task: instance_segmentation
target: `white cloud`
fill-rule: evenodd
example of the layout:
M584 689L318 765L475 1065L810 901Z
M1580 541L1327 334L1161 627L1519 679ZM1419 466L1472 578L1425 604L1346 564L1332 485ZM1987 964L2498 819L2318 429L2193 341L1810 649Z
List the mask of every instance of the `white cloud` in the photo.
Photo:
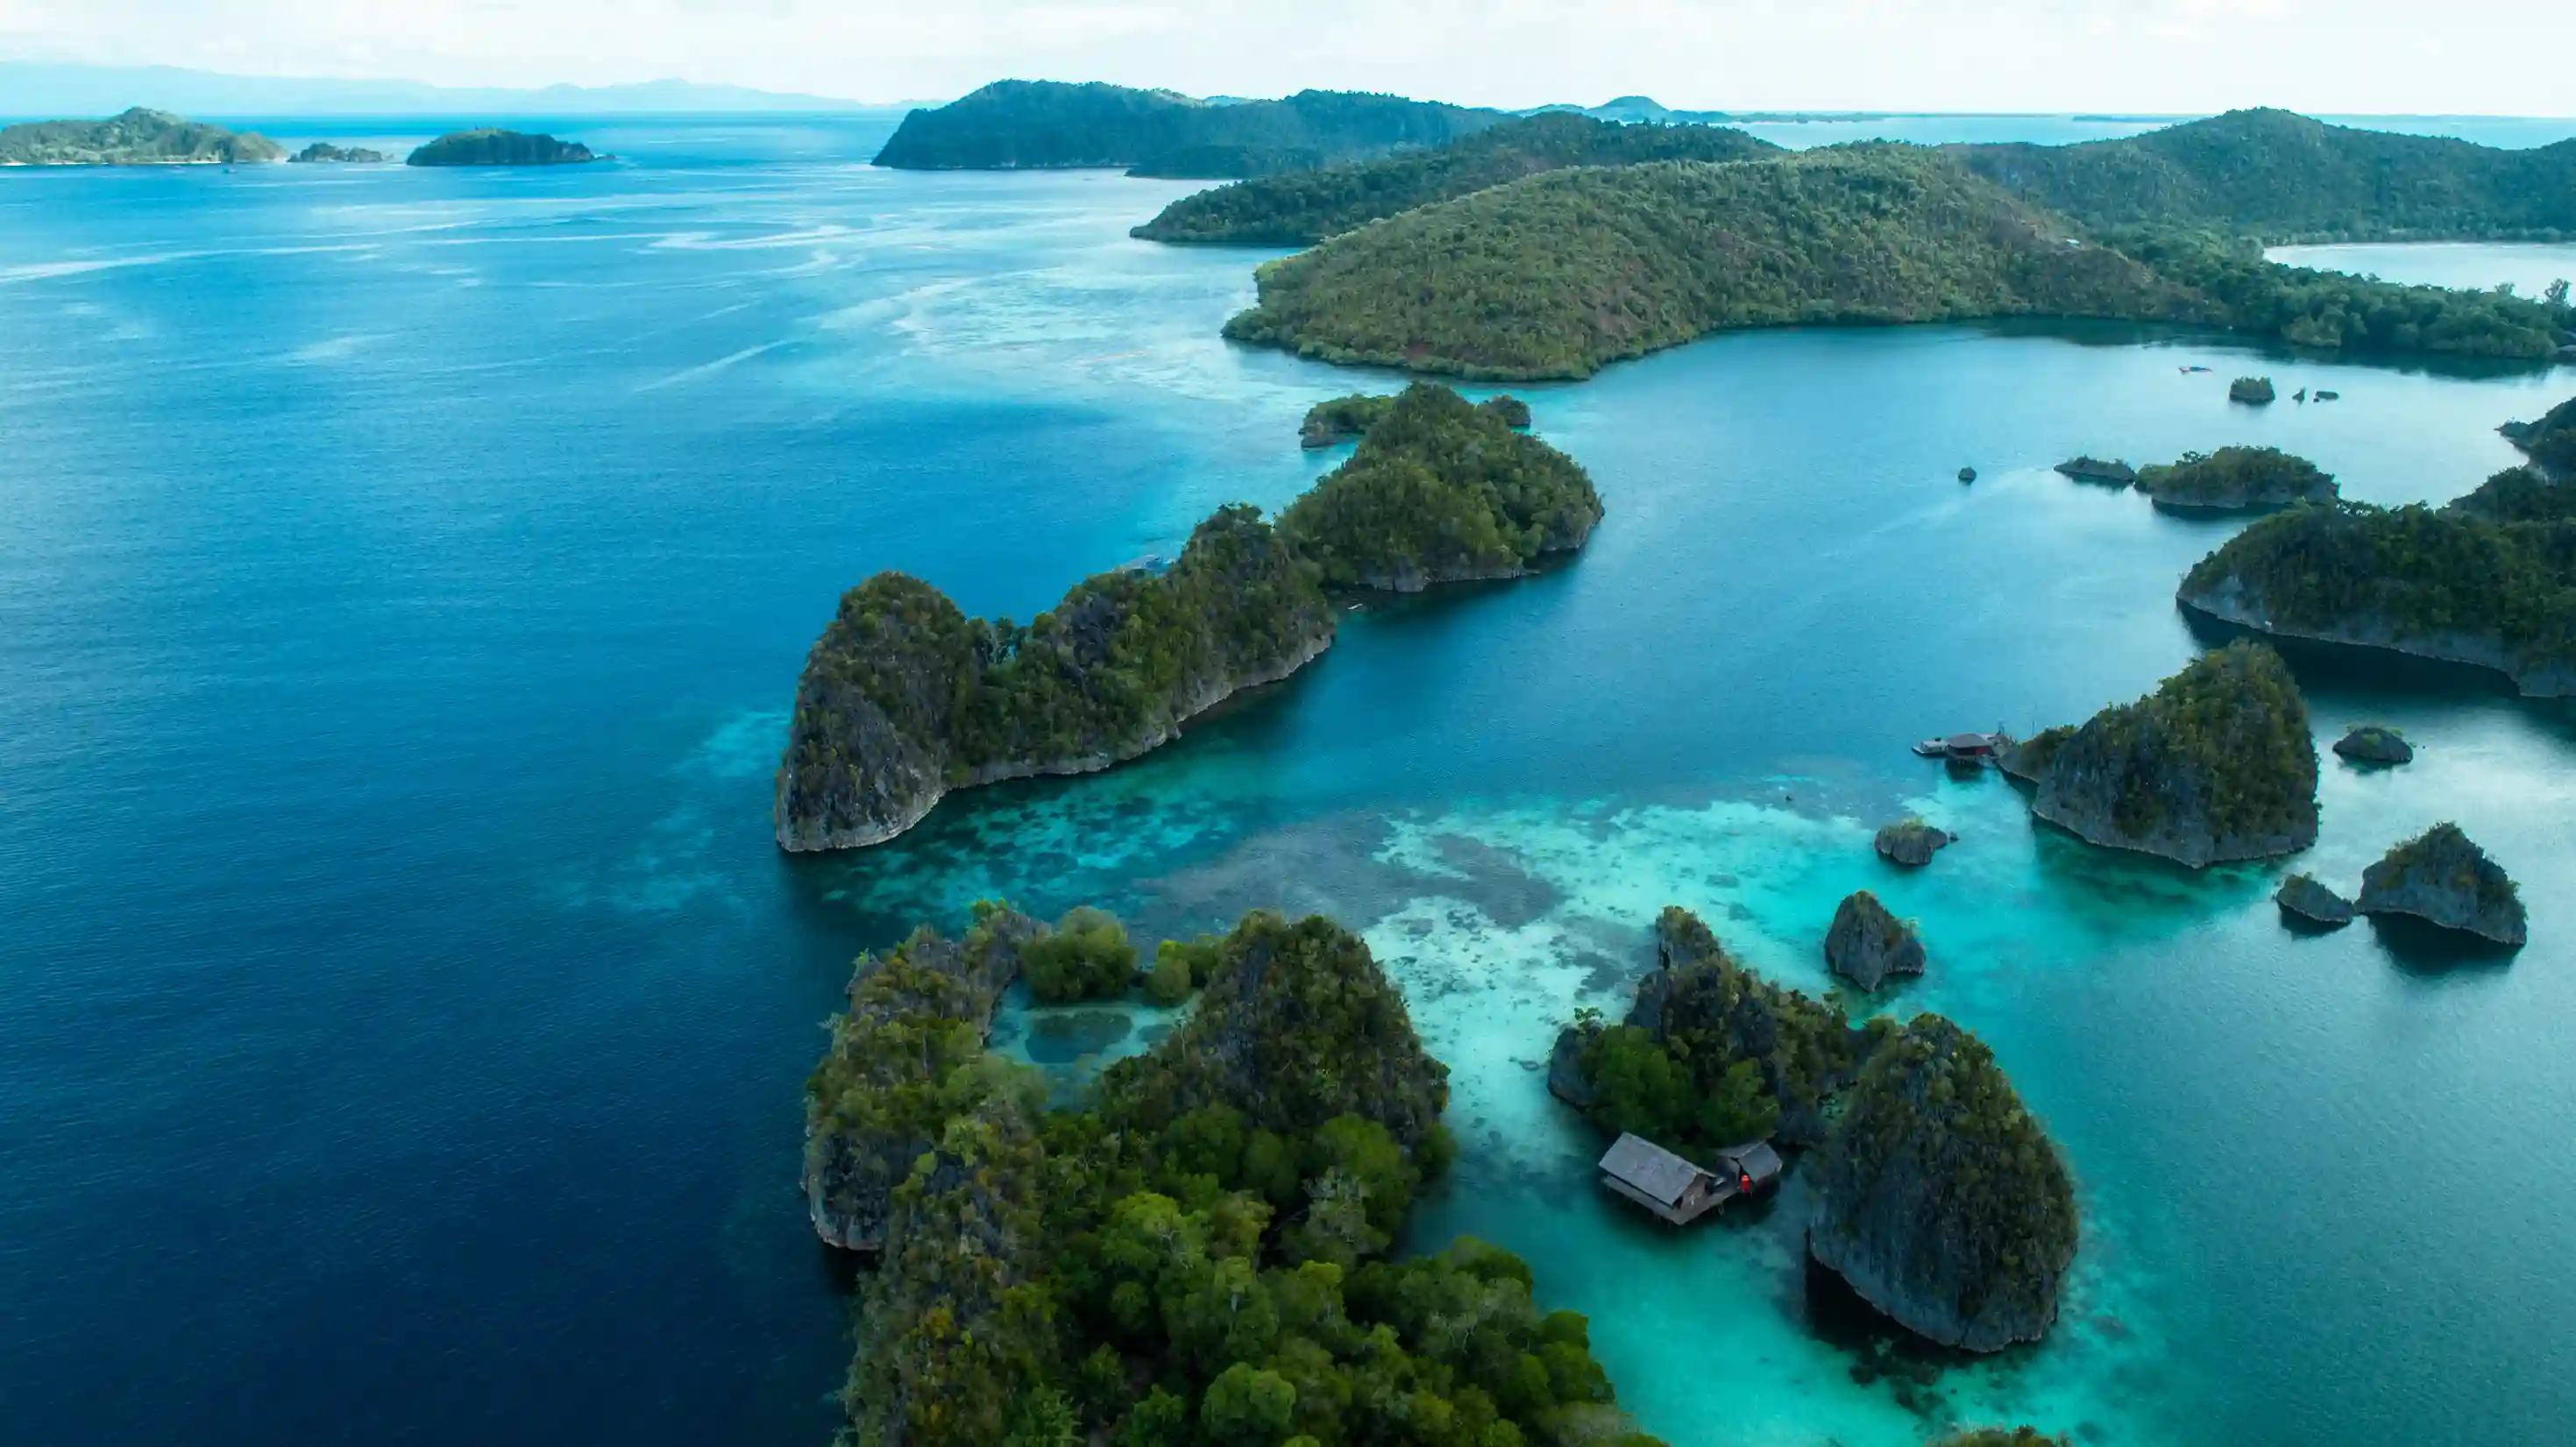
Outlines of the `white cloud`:
M343 0L268 0L250 31L231 12L181 0L0 0L0 54L112 64L168 64L264 74L404 77L456 85L596 84L670 76L873 99L952 95L997 76L1104 79L1208 93L1275 94L1305 86L1373 88L1477 103L1519 105L1639 92L1688 107L2197 111L2258 102L2335 112L2521 112L2576 109L2576 97L2501 79L2497 57L2565 55L2576 41L2576 8L2550 0L2095 0L1326 0L1068 0L744 0L419 1L401 6L350 6Z

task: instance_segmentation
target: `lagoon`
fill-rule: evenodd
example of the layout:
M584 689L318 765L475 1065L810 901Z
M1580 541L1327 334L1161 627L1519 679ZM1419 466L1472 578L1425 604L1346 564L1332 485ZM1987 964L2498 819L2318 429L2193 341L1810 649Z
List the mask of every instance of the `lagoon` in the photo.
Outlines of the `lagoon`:
M1187 187L1106 175L916 175L861 166L890 123L865 117L562 128L631 161L550 173L263 169L0 176L0 961L0 1389L26 1442L823 1442L844 1357L838 1292L794 1190L799 1087L855 953L995 894L1042 913L1099 902L1149 930L1205 929L1254 904L1336 912L1386 958L1453 1079L1462 1169L1415 1235L1478 1231L1530 1257L1546 1301L1584 1309L1625 1403L1671 1443L1913 1444L1946 1420L2027 1419L2109 1444L2547 1441L2576 1409L2576 1267L2562 1251L2576 1164L2552 1146L2576 1112L2576 933L2548 902L2576 897L2576 715L2473 676L2294 658L2323 738L2365 718L2406 728L2418 763L2370 775L2327 759L2322 844L2296 866L2347 886L2395 838L2455 817L2523 882L2533 943L2504 965L2360 927L2315 939L2281 929L2260 867L2185 876L2035 831L2000 780L1953 783L1905 751L1926 732L2061 722L2143 692L2201 645L2170 601L2179 574L2228 532L2047 471L2080 450L2144 461L2240 441L2301 451L2372 502L2453 497L2514 457L2492 428L2576 393L2576 370L2346 365L2126 326L1784 331L1718 338L1528 395L1541 432L1591 467L1610 514L1579 563L1535 580L1369 608L1317 666L1126 770L955 797L900 843L848 857L782 859L768 838L769 783L799 662L840 590L881 566L917 571L973 611L1028 616L1082 573L1173 546L1219 502L1283 503L1330 463L1295 446L1305 407L1374 380L1218 340L1262 253L1156 248L1124 233ZM1865 884L1922 923L1933 967L1891 1007L1945 1010L1984 1036L2069 1153L2085 1216L2076 1292L2047 1345L1944 1375L1928 1402L1851 1380L1852 1321L1797 1270L1798 1186L1765 1213L1674 1237L1596 1194L1585 1134L1529 1069L1573 1007L1623 1004L1658 907L1690 905L1756 965L1814 989L1834 901ZM1006 1038L1057 1069L1140 1039L1117 1020L1010 1020ZM1964 835L1928 872L1891 878L1866 847L1874 824L1911 810ZM2231 407L2228 377L2340 390L2334 405Z

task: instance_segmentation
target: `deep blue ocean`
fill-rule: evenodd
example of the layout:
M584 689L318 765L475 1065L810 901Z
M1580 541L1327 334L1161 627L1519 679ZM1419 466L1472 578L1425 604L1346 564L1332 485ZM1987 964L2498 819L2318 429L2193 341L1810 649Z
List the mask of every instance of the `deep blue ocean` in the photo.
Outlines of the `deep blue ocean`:
M2346 887L2393 841L2455 817L2522 881L2532 943L2503 960L2372 929L2293 937L2268 899L2278 869L2163 870L2039 832L2001 781L1949 782L1905 751L1927 732L2063 722L2144 692L2204 646L2171 604L2176 579L2235 525L2177 520L2047 470L2077 450L2148 460L2244 441L2303 452L2368 501L2451 498L2515 459L2493 428L2576 394L2576 370L2368 365L2262 352L2219 336L2105 326L1788 330L1717 338L1529 396L1541 431L1594 472L1609 518L1577 564L1538 579L1365 610L1317 665L1128 769L961 795L888 848L791 861L769 839L770 782L799 665L842 588L885 566L917 572L973 610L1029 617L1079 575L1172 546L1220 502L1284 503L1338 457L1300 454L1295 422L1320 397L1391 383L1220 341L1263 253L1154 247L1125 233L1187 187L1104 174L916 175L866 168L888 117L566 122L617 163L545 172L280 167L0 173L0 1429L11 1444L822 1444L847 1354L839 1283L801 1215L798 1093L855 954L995 894L1042 913L1097 901L1154 933L1214 927L1253 905L1329 910L1370 938L1453 1077L1462 1168L1416 1224L1421 1245L1470 1229L1529 1255L1547 1304L1577 1306L1639 1423L1678 1446L1901 1447L1956 1421L2029 1420L2093 1447L2563 1442L2576 1415L2576 712L2469 674L2295 657L2321 739L2363 719L2403 725L2422 757L2371 775L2326 758L2323 842L2296 865ZM1858 1325L1798 1270L1799 1185L1768 1210L1673 1236L1597 1195L1587 1134L1546 1097L1537 1063L1574 1007L1623 1005L1657 908L1687 904L1766 971L1815 990L1833 903L1865 884L1923 923L1933 968L1886 1006L1947 1011L1987 1039L2068 1154L2084 1207L2078 1279L2046 1344L1948 1372L1925 1403L1850 1378ZM2576 251L2377 248L2352 265L2475 283L2576 272ZM1094 1011L1007 1018L1000 1043L1051 1065L1134 1047L1153 1020ZM1963 834L1929 871L1887 875L1868 833L1912 811ZM2247 371L2343 394L2336 404L2231 407L2225 382ZM437 123L270 123L278 138L423 139Z

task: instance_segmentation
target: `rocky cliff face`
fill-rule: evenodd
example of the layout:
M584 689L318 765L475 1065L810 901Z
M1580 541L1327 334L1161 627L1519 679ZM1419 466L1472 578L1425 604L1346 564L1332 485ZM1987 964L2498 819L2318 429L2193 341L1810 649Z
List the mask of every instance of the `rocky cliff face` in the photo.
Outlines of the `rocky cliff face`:
M899 574L882 574L850 592L808 658L774 792L775 837L790 852L859 847L890 840L917 823L949 790L1014 778L1096 772L1177 738L1182 723L1242 689L1282 680L1320 654L1333 640L1334 616L1310 570L1251 508L1228 508L1201 525L1169 573L1106 573L1080 584L1053 610L1024 629L968 617L935 588Z
M809 1081L803 1188L816 1234L840 1249L874 1255L884 1247L893 1194L921 1155L935 1144L946 1122L926 1097L944 1074L979 1054L1001 994L1019 976L1021 948L1044 932L1042 925L1011 910L989 912L962 940L949 940L925 928L897 948L862 958L849 988L849 1010L833 1022L831 1048Z
M1936 1342L1981 1353L2042 1337L2056 1319L2059 1294L2077 1242L2072 1185L2053 1144L2026 1110L1982 1043L1941 1016L1917 1017L1876 1053L1849 1092L1847 1108L1814 1163L1818 1210L1808 1236L1810 1253L1893 1320Z
M2355 915L2353 904L2308 874L2294 874L2285 879L2276 893L2276 902L2283 911L2314 924L2332 927L2349 923Z
M2526 910L2510 877L2455 825L2445 823L2398 847L2366 871L2357 907L2361 913L2409 915L2515 947L2527 942Z
M1189 1021L1147 1055L1120 1062L1104 1076L1105 1109L1120 1120L1156 1130L1190 1110L1221 1103L1242 1111L1252 1125L1284 1134L1310 1132L1340 1115L1357 1114L1378 1122L1407 1149L1429 1136L1448 1100L1447 1068L1424 1050L1402 998L1359 938L1321 915L1293 923L1274 913L1255 911L1226 939L1212 980Z
M1862 890L1847 896L1838 909L1823 945L1829 969L1864 990L1875 991L1891 975L1921 975L1925 969L1925 952L1914 928L1893 915L1870 891Z
M1848 1025L1839 1013L1797 991L1773 984L1734 961L1699 917L1679 908L1666 908L1655 927L1659 967L1641 980L1623 1024L1650 1032L1667 1044L1685 1041L1693 1058L1722 1071L1727 1063L1749 1059L1757 1063L1764 1091L1780 1108L1774 1139L1787 1146L1813 1146L1825 1137L1827 1100L1849 1080L1873 1037ZM1579 1026L1561 1031L1551 1057L1549 1090L1578 1109L1591 1106L1595 1093L1582 1068L1583 1035Z
M2286 668L2267 647L2239 643L2201 658L2137 703L2109 708L2056 743L2036 778L2033 813L2096 844L2161 855L2196 868L2222 861L2274 857L2309 847L2317 839L2317 757L2303 700Z

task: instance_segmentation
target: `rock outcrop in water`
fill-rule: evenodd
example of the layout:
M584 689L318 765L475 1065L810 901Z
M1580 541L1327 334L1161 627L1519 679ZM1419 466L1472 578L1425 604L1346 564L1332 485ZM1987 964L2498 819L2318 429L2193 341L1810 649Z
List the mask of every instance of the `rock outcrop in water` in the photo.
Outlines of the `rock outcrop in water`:
M2135 485L2159 507L2178 512L2226 512L2285 507L2300 502L2331 502L2340 495L2334 478L2305 459L2273 448L2230 446L2209 454L2187 453L2171 465L2150 466L2138 474Z
M1849 1081L1877 1034L1851 1027L1839 1010L1766 980L1731 957L1701 920L1681 908L1666 908L1656 926L1658 967L1641 980L1623 1024L1613 1028L1585 1018L1561 1031L1551 1056L1549 1088L1607 1132L1634 1131L1676 1150L1701 1150L1769 1137L1791 1146L1813 1146L1825 1138L1828 1100Z
M2448 929L2474 934L2504 945L2520 946L2527 941L2526 911L2513 880L2453 823L2443 823L2394 849L2366 871L2356 908L2367 915L2410 915Z
M345 164L381 164L388 160L382 152L363 147L345 148L325 142L316 141L289 157L289 162L301 164L332 163Z
M462 166L541 166L587 163L604 159L581 143L561 141L551 135L522 133L503 129L483 128L448 133L417 148L408 156L406 164L417 167Z
M2199 658L2136 703L2107 708L2084 725L2052 742L2044 767L2035 768L2034 814L2096 844L2154 854L2197 868L2224 861L2275 857L2307 848L2316 841L2318 762L2303 699L2287 668L2268 646L2242 641Z
M1945 1018L1926 1014L1894 1033L1863 1067L1814 1165L1817 1214L1809 1232L1809 1252L1879 1310L1910 1330L1941 1344L1984 1353L2041 1338L2056 1320L2059 1295L2078 1240L2071 1181L2053 1142L2026 1109L1983 1043Z
M2353 904L2308 874L2300 873L2285 878L2276 894L2276 904L2284 911L2318 925L2339 926L2350 922L2356 913Z
M1890 975L1922 975L1926 964L1925 952L1914 926L1894 916L1874 894L1864 889L1847 896L1839 906L1823 945L1829 970L1867 991L1876 991Z
M2135 470L2123 461L2098 459L2085 454L2061 463L2053 470L2080 481L2104 483L2117 487L2127 487L2136 483L2138 476Z
M1599 497L1583 468L1557 450L1516 430L1501 410L1471 405L1447 387L1417 383L1379 409L1375 399L1341 399L1341 425L1365 428L1354 456L1282 511L1279 527L1300 553L1318 563L1330 585L1412 593L1443 582L1516 577L1529 573L1547 558L1580 550L1603 515Z
M1874 835L1873 846L1878 854L1892 863L1911 868L1927 865L1935 853L1952 842L1950 835L1918 818L1909 818L1882 826Z
M2176 597L2189 611L2260 632L2473 665L2505 673L2529 697L2576 696L2576 550L2563 541L2576 518L2576 485L2558 481L2531 467L2501 471L2465 497L2438 509L2418 505L2391 509L2356 503L2300 506L2258 521L2192 568Z
M2413 747L2397 730L2377 725L2354 725L2333 747L2335 754L2355 762L2394 766L2411 762L2414 755Z
M2234 402L2258 405L2268 404L2276 400L2276 392L2271 379L2264 377L2241 377L2232 382L2229 391L2229 399Z
M1168 572L1121 571L1091 577L1028 626L967 617L937 589L901 574L884 573L844 595L838 614L809 655L775 789L774 821L780 846L792 852L864 846L893 838L916 823L950 790L1004 779L1095 772L1176 738L1182 723L1240 690L1287 677L1330 646L1335 620L1311 569L1251 507L1230 507L1202 523Z
M849 1010L833 1022L830 1048L808 1080L806 1138L802 1183L810 1218L821 1239L844 1250L875 1256L884 1247L896 1189L947 1129L935 1089L944 1075L981 1052L997 1002L1020 972L1022 948L1043 933L1043 925L1007 909L984 911L960 941L923 927L900 946L861 959L848 990Z

